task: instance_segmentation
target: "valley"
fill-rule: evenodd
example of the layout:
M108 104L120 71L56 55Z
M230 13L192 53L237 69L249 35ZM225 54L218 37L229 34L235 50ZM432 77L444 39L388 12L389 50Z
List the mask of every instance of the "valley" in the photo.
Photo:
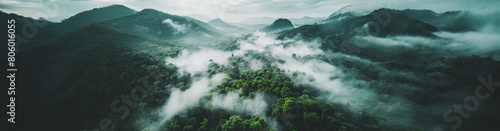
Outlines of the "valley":
M17 21L47 22L29 44L17 45L16 60L20 70L16 73L16 110L16 125L11 130L122 130L160 131L171 130L201 131L208 130L254 131L269 130L357 130L361 131L382 130L495 130L500 129L499 121L500 95L493 90L500 85L500 42L497 12L488 14L471 11L454 11L439 13L429 10L381 8L367 12L350 11L356 6L347 6L322 19L306 17L292 20L280 18L264 26L259 23L245 27L239 27L248 23L233 24L218 18L205 22L190 17L171 14L154 9L135 10L123 5L112 5L81 12L60 22L53 22L0 12L2 19L11 18Z

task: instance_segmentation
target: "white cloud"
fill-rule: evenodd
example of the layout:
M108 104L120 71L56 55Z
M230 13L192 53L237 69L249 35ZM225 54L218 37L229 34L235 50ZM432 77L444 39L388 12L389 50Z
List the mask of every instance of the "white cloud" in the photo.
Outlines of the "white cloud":
M441 37L451 39L455 41L455 43L451 45L448 46L450 46L458 48L466 48L479 51L480 52L488 52L500 49L500 34L485 33L479 32L475 32L455 33L444 32L440 32L435 34Z
M221 108L228 111L239 113L251 114L256 115L262 117L266 117L265 111L268 105L266 101L264 99L264 95L261 93L256 93L256 94L255 98L249 98L241 99L238 94L242 91L238 91L236 92L230 92L224 95L213 95L212 99L212 103L209 105L213 108Z
M376 37L372 36L365 36L363 37L356 37L358 38L366 41L373 42L373 43L385 46L405 46L409 47L412 46L411 44L404 41L399 41L395 39L385 38Z
M210 59L214 62L219 64L224 65L228 64L228 57L231 56L231 52L225 51L223 51L207 48L197 51L193 51L183 50L180 55L174 58L168 58L166 59L167 63L171 63L180 67L180 72L185 71L183 70L187 71L193 75L198 72L203 72L207 70L208 68L208 64L210 64Z
M167 19L162 22L162 23L171 25L171 26L177 30L177 31L182 33L186 33L187 28L186 25L182 24L177 23L179 22L174 22L174 21L170 19Z
M193 107L200 104L200 100L203 96L207 96L214 87L221 82L225 74L216 74L211 79L207 78L202 78L196 81L193 81L190 87L184 91L182 91L176 88L172 89L172 91L169 98L165 104L160 111L159 121L146 126L152 130L160 130L161 125L172 118L173 116L182 112L189 108Z

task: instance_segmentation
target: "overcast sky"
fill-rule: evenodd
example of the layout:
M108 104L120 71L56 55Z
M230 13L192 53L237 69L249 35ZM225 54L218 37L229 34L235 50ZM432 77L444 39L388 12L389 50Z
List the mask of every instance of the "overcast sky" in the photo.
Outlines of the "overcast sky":
M353 4L361 4L368 5L375 8L384 7L400 9L430 9L439 12L454 10L474 10L495 9L500 7L500 0L381 0L374 2L376 0L0 0L0 10L10 13L14 13L35 18L41 17L48 18L54 17L56 19L66 18L80 12L94 8L106 6L114 4L121 4L139 11L145 8L151 8L175 15L191 16L204 21L214 18L220 18L226 21L235 22L242 20L246 18L259 17L290 18L298 18L306 16L315 17L326 17L345 6Z

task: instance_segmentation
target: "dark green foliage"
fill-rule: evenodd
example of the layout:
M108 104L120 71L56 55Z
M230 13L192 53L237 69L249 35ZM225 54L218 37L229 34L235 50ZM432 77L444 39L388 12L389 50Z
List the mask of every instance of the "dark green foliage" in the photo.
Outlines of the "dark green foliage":
M314 89L307 89L301 85L294 85L281 69L269 65L260 70L250 71L244 70L231 76L215 87L222 94L238 90L242 90L241 97L243 98L254 97L256 92L261 92L279 97L276 106L269 107L270 118L277 120L281 126L287 130L332 130L330 129L340 130L344 129L351 130L360 130L360 128L369 129L380 129L385 126L383 121L367 116L353 116L351 112L346 109L341 108L337 109L330 104L314 99L310 95L317 94L309 92ZM171 122L167 123L168 130L250 130L255 131L265 129L269 129L268 124L264 119L256 116L228 114L226 111L208 111L202 107L198 107L190 111L185 115L176 115ZM230 74L236 72L233 70L239 70L237 66L232 68L220 66L212 70L226 71L224 73ZM203 103L208 103L215 91L207 97L201 99ZM364 122L356 122L360 120L364 120ZM154 114L148 117L153 118Z
M197 131L195 130L200 128L200 126L199 121L195 118L189 118L185 115L175 115L170 124L168 129L170 129L174 131Z
M221 120L222 124L219 124L216 130L231 131L240 131L244 130L253 131L260 131L266 128L267 126L267 122L262 118L256 117L258 116L253 116L248 119L244 119L237 115L236 115L229 117L229 120Z
M165 126L164 130L180 130L197 131L220 130L225 130L238 131L242 130L259 131L263 129L268 128L268 124L264 119L257 116L243 115L231 115L224 111L220 110L215 111L211 110L207 110L203 108L199 107L192 110L188 111L187 115L175 115Z
M359 128L372 129L379 129L387 126L380 119L367 116L359 116L355 117L351 116L352 112L344 109L336 109L330 104L312 98L308 95L313 95L318 93L310 94L310 90L317 91L311 88L307 89L301 85L295 85L284 73L284 71L274 66L266 65L261 70L249 71L244 70L238 75L230 75L231 77L224 79L222 83L216 86L220 93L223 94L234 91L241 90L240 96L243 98L249 97L251 98L255 96L255 92L261 92L279 97L278 102L272 109L271 114L272 112L271 118L277 119L286 130L327 130L331 129L340 130L344 128L351 130L359 130ZM248 126L243 126L244 128L238 125L231 125L232 122L241 120L236 117L222 123L225 123L217 129L227 129L227 130L235 128L242 129L248 129ZM228 67L218 67L223 69L218 69L228 71L227 73L231 74L232 70L228 69L224 69ZM365 120L365 122L357 122L357 121L361 119ZM250 127L258 127L256 124ZM236 70L237 66L232 69ZM355 122L358 124L350 124ZM286 120L286 122L280 120ZM373 123L371 125L367 123Z
M360 118L355 118L350 116L351 112L344 110L340 108L335 108L331 105L317 100L311 99L306 95L304 95L298 98L280 98L276 107L273 107L272 118L280 119L284 119L287 121L280 121L284 126L286 130L339 130L342 128L346 128L352 130L359 130L360 127L365 128L364 122L357 122L357 119L364 119L369 122L377 121L378 125L373 128L378 129L386 126L380 122L380 120L374 118L370 118L366 116ZM358 123L355 125L350 123Z
M178 68L164 66L159 60L147 54L137 52L128 48L127 45L136 38L132 36L111 31L98 26L91 26L74 33L68 34L61 38L44 45L38 45L38 47L24 50L17 55L19 59L18 63L23 66L23 70L19 72L20 79L28 81L22 86L27 87L33 87L23 95L23 100L38 103L24 108L24 113L34 119L26 119L25 123L32 123L22 128L27 130L44 129L66 130L95 128L99 126L99 121L104 118L109 118L114 121L118 119L122 114L113 113L110 109L111 103L116 99L121 100L122 95L130 95L133 89L139 86L144 88L145 84L148 85L161 86L162 83L155 82L153 70L157 72L174 73ZM133 129L127 124L127 119L122 122L117 124L116 128L122 130ZM160 92L159 87L154 87L150 94L141 94L146 96L153 95L157 92ZM156 104L163 103L163 101L154 102L149 97L144 101L147 103ZM137 105L128 107L132 113ZM51 121L43 120L51 117ZM43 114L38 109L44 109ZM167 76L159 76L165 79ZM117 106L123 106L122 102ZM156 93L163 95L166 93Z
M288 77L284 77L283 71L275 66L268 66L262 70L248 71L242 71L243 73L236 75L231 75L234 77L225 79L221 84L217 85L217 89L219 89L219 93L225 94L225 93L242 89L242 96L249 97L254 97L250 95L252 93L260 91L268 94L272 94L283 98L288 97L295 97L300 96L300 92L304 89L300 86L296 86ZM239 72L238 67L234 67L232 72Z
M238 116L231 116L224 124L220 125L219 125L217 130L232 131L241 131L246 129L243 122L243 119Z

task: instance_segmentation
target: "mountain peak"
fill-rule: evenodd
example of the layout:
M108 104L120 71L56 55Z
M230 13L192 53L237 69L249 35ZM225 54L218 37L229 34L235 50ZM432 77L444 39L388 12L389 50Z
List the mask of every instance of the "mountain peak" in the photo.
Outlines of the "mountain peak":
M293 27L293 25L291 21L287 19L283 18L280 18L276 20L271 24L271 27L280 27L278 28L285 27Z
M222 19L218 18L215 18L215 19L208 21L208 23L212 23L216 22L220 23L221 22L225 23Z
M147 14L167 14L163 12L155 9L147 8L142 10L138 13Z
M269 32L271 32L280 31L288 29L293 29L294 27L291 21L287 19L283 18L280 18L276 20L269 26L267 27L262 31Z
M107 7L96 8L79 13L62 21L61 23L64 28L60 28L60 29L67 30L77 29L91 24L105 21L125 16L131 15L136 13L136 11L123 5L119 5L115 4L116 5L105 6Z
M124 5L118 4L114 4L109 6L103 7L101 8L125 8L130 9L130 8Z
M332 14L326 19L329 20L340 20L346 18L352 17L363 16L371 13L375 10L379 9L378 6L373 6L373 4L361 3L359 4L353 4L345 6L339 9Z
M291 23L292 22L285 18L278 18L277 21L276 19L274 23L279 22L287 22Z
M219 18L215 18L217 19L214 19L208 22L207 23L212 26L219 29L237 29L240 28L233 25L229 24L225 22Z
M92 19L92 18L97 16L114 17L119 17L132 14L136 12L136 11L123 5L115 4L114 5L106 6L107 7L96 8L79 13L63 21L72 21L72 19L82 19L79 17L85 17L85 19Z

